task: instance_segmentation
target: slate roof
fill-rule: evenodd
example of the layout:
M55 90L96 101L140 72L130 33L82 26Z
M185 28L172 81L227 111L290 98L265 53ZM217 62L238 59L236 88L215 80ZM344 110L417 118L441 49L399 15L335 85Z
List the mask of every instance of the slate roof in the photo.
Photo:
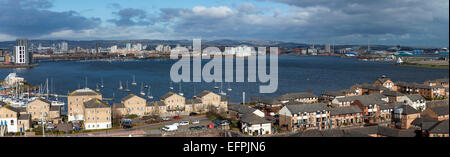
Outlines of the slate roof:
M51 101L48 100L40 97L41 98L36 99L39 100L50 105L51 105Z
M324 111L329 111L330 109L326 104L322 103L317 103L315 104L289 104L285 106L292 114L303 113L305 112L310 113L320 111L326 110Z
M415 114L419 113L421 113L412 107L413 106L407 105L403 105L397 108L401 108L404 110L400 113L403 115Z
M271 122L263 118L257 116L257 115L251 113L247 113L249 114L246 114L241 117L240 116L240 121L245 123L253 125L256 124L262 124L271 123Z
M211 93L211 91L205 90L204 89L201 93L197 94L197 97L202 98L202 97L207 95L207 94Z
M362 106L368 106L372 105L372 106L376 105L380 106L384 104L386 104L388 103L382 100L366 99L357 99L359 100L356 100L360 102Z
M384 82L388 81L392 79L385 77L381 77L376 80L378 80L383 83L386 83Z
M421 100L425 100L421 95L417 94L413 94L411 95L407 95L407 96L410 100L414 102L417 101Z
M186 104L196 104L201 103L203 102L199 99L186 99Z
M154 105L161 106L166 106L165 102L161 101L155 101L153 102L147 102L146 106L156 106Z
M426 102L426 107L428 108L432 108L434 107L447 105L448 107L449 103L449 100L447 99L443 100L439 100L431 101Z
M380 110L394 109L403 105L407 105L405 103L401 102L392 102L387 104L381 105L380 106Z
M280 104L282 103L278 100L274 98L266 98L262 99L258 102L269 105L275 105Z
M174 95L176 94L172 92L168 92L168 93L160 97L160 100L164 100L173 95Z
M387 97L381 94L369 94L371 95L366 95L350 96L340 98L336 98L338 101L343 102L352 102L356 100L380 100L384 98L388 98Z
M418 134L416 134L414 129L406 129L408 130L402 129L390 128L382 126L378 126L377 133L379 135L390 137L414 137Z
M254 113L252 112L256 111L256 109L246 106L245 106L241 104L229 104L228 107L228 109L239 113L241 114L245 114Z
M30 120L31 119L31 115L29 114L20 114L20 117L19 115L18 120Z
M340 115L349 114L360 113L364 112L357 106L348 106L344 107L339 107L331 108L330 111L330 115L334 116L335 115Z
M117 108L125 108L124 104L120 103L116 103L112 105L114 106L112 107Z
M282 95L276 98L281 101L291 100L307 98L316 98L317 96L311 93L307 92L301 92L297 93L290 93Z
M439 123L430 129L429 128L429 133L438 134L448 134L449 132L449 120L445 120L440 122Z
M364 84L357 85L355 86L361 88L365 89L376 90L381 90L385 91L389 90L389 89L381 85L371 84L364 83Z
M16 108L9 105L3 105L2 107L6 108L15 112L20 112L20 110Z
M130 94L121 99L121 101L125 101L137 95L131 94Z
M405 94L395 91L387 90L389 91L383 91L383 93L382 94L389 97L394 97L405 96Z
M442 105L444 106L439 106L430 108L433 112L437 114L438 116L447 115L449 114L449 105Z
M430 86L423 84L412 83L406 82L397 82L395 83L397 86L406 87L414 88L425 89L442 88L444 87L434 86Z
M439 120L436 120L426 115L423 115L419 118L417 118L411 122L412 125L419 126L424 130L428 130L431 127L435 125L438 121Z
M109 108L110 106L105 102L96 98L92 99L89 99L91 100L84 102L85 109L86 108Z
M334 96L335 97L340 96L344 96L347 94L342 90L340 91L327 91L321 94L321 95L330 96Z

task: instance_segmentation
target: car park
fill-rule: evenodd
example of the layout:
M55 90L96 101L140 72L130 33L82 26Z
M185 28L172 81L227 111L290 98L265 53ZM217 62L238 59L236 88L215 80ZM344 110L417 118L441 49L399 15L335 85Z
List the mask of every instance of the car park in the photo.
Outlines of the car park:
M165 121L169 121L171 119L168 117L163 117L162 120Z
M199 124L201 122L198 120L196 120L191 123L193 124Z
M166 125L166 126L162 128L162 130L167 132L176 131L178 128L178 126L174 125Z
M189 125L189 121L182 121L178 123L180 124L178 125L184 126L185 125Z

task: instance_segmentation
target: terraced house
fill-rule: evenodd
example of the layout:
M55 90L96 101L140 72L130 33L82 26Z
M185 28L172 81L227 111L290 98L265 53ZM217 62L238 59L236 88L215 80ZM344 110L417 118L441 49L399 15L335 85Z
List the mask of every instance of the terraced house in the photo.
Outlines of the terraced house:
M420 118L420 114L417 110L412 107L408 105L403 105L394 109L394 114L393 121L395 125L395 127L402 129L409 129L412 125L413 127L412 123L415 119Z
M427 98L434 98L439 97L446 96L446 94L445 87L439 86L431 86L423 84L412 83L402 82L396 82L397 90L399 92L407 94L419 94Z
M119 114L123 116L126 115L136 115L140 117L144 116L149 114L149 111L147 111L147 103L146 99L140 97L133 94L131 94L121 99L121 104L117 105L117 107L115 107L115 111Z
M88 88L83 88L85 89L79 89L74 91L68 95L68 121L80 120L84 120L84 102L86 102L92 99L97 99L102 100L102 95L99 93L95 91Z
M307 104L291 103L284 106L279 112L279 124L282 129L286 129L293 132L305 130L310 129L325 129L329 128L329 124L331 123L330 114L330 109L325 103Z
M373 84L382 86L390 90L395 90L395 86L393 81L391 81L391 79L386 77L386 76L383 75L383 76L379 78L375 81L374 82Z
M217 111L222 112L226 112L228 108L227 106L228 104L227 99L213 92L206 90L204 90L196 96L194 100L191 100L192 108L193 109L192 112L196 112L203 113L208 112L209 107L214 107Z
M86 130L101 129L107 129L112 127L112 110L110 105L100 99L94 98L83 103L84 107L84 126Z
M186 100L184 97L172 92L170 92L161 97L160 98L161 101L164 102L166 110L166 113L163 113L167 116L182 115L188 115L190 112L191 111L186 108Z
M318 101L318 96L315 95L311 93L307 92L302 92L298 93L290 93L279 96L277 99L284 104L285 103L291 102L308 103L317 103Z
M24 132L29 129L31 128L31 116L28 114L20 114L20 110L14 107L7 105L0 105L0 127L2 127L2 132L0 132L0 134L9 133Z
M334 128L347 127L353 126L362 125L364 121L363 116L363 111L357 106L348 106L344 107L338 107L330 108L330 117L331 119L330 128Z
M31 120L34 122L39 122L43 121L47 122L51 121L51 122L56 124L60 122L61 122L61 108L58 106L52 106L50 101L47 100L42 98L39 98L31 102L26 105L26 112L31 115Z

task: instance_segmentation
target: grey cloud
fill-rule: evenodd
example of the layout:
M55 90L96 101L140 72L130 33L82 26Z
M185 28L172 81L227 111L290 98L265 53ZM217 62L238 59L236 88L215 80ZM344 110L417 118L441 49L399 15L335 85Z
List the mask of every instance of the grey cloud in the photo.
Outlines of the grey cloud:
M7 34L7 35L23 37L34 37L64 30L70 30L77 31L85 29L93 28L99 25L101 21L97 18L87 18L79 15L77 12L73 11L58 12L43 10L52 6L52 5L49 1L45 0L6 0L4 1L0 1L0 9L2 13L0 15L0 33Z
M119 19L112 19L108 20L108 21L113 23L118 26L130 26L143 25L147 25L152 24L152 21L150 17L148 16L146 11L139 9L127 8L125 9L119 10L118 12L114 12L112 13L119 17L117 18Z

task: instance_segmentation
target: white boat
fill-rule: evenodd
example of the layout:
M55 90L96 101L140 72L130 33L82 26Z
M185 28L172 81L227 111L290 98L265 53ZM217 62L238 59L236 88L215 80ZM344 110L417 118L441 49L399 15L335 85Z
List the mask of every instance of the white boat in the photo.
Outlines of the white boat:
M141 88L140 95L145 96L146 95L144 91L143 90L143 83L141 83Z
M216 81L215 84L214 89L218 89L220 88L216 85Z
M218 94L223 95L225 96L226 94L223 90L223 83L221 81L220 93Z
M101 80L101 86L99 87L104 88L103 77Z
M128 88L128 80L126 83L126 89L124 91L128 92L132 91Z
M226 90L231 91L232 91L232 88L230 87L230 83L228 83L228 89Z
M150 90L151 87L149 87L148 90L148 97L149 99L153 99L153 95L152 97Z
M64 102L58 101L54 100L56 101L51 101L51 105L54 106L63 106L66 104Z
M118 89L121 90L123 90L122 82L120 80L120 85Z
M402 64L404 62L399 56L396 63L398 64Z
M171 81L170 84L169 89L172 90L174 89Z
M136 86L137 84L135 80L135 75L133 75L133 83L132 81L131 85Z
M99 92L100 90L98 86L98 84L96 84L96 91Z

